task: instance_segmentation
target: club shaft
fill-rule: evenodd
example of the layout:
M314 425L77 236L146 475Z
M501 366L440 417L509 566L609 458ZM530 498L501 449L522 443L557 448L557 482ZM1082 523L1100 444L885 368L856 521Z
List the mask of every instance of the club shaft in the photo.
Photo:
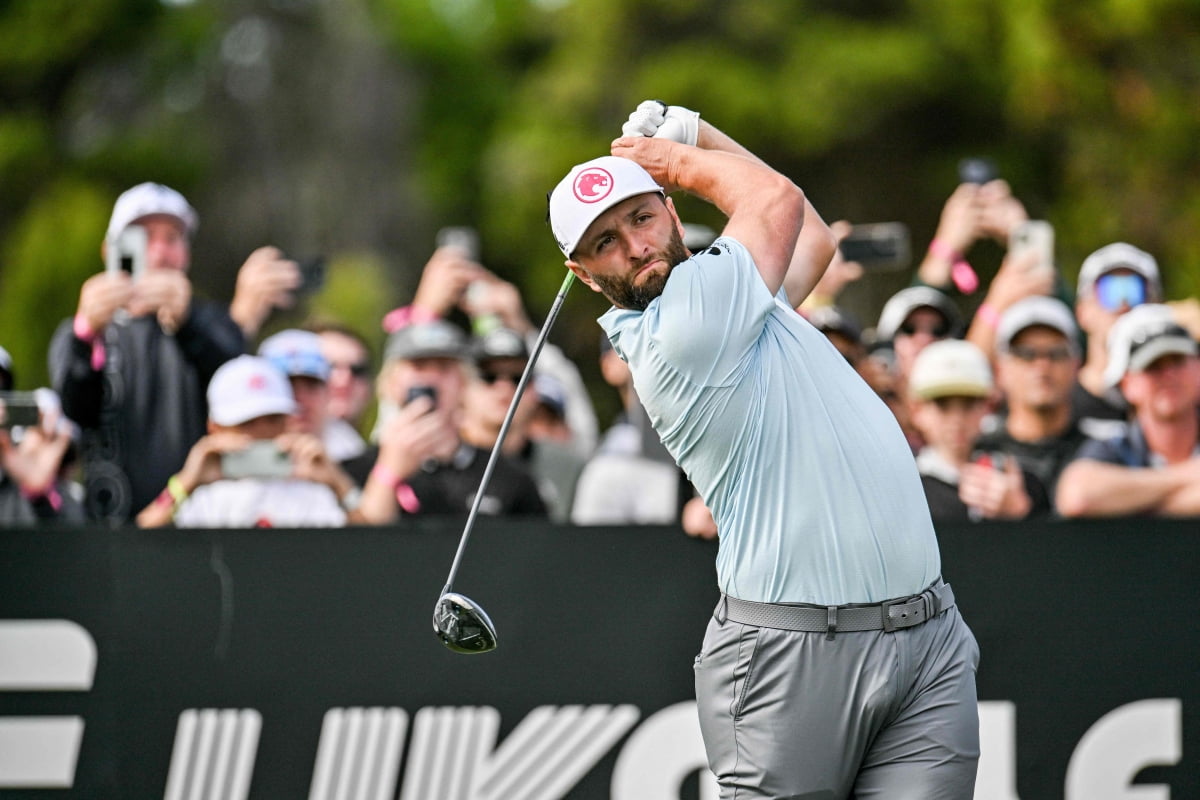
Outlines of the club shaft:
M457 550L442 591L443 595L450 591L458 570L487 486L499 457L502 446L536 362L575 276L569 270L555 298L532 349L526 365L517 385L514 395L502 424L471 506Z

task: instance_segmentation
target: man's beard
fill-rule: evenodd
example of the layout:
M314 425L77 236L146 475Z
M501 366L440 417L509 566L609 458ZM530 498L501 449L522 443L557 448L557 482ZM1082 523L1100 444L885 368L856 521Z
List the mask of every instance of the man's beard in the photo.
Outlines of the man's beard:
M627 275L617 276L591 276L606 298L616 307L640 311L644 311L651 301L660 296L664 289L666 281L674 267L689 257L677 227L672 226L669 240L665 249L660 253L651 255L634 265L633 269ZM639 270L649 263L660 258L666 262L668 268L660 273L650 274L642 284L635 285L634 281Z

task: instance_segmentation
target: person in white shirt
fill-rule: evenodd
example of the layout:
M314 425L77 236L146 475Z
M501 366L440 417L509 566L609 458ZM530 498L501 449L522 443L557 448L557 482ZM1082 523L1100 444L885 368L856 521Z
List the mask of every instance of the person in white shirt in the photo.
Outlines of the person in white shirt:
M297 408L288 377L266 358L242 355L218 368L206 390L209 408L208 433L193 446L180 472L172 476L160 494L136 516L139 527L158 527L173 523L176 527L338 527L364 521L358 508L360 493L349 476L331 459L319 439L311 434L287 430L289 417Z

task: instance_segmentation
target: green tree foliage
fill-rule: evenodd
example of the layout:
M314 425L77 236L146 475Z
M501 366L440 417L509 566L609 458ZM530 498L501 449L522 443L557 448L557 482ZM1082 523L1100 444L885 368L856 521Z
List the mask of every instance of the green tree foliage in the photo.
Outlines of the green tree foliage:
M381 308L408 297L440 224L479 226L487 264L522 287L532 315L543 314L561 280L563 264L545 225L545 194L571 165L604 152L635 103L650 96L693 107L799 182L825 217L908 222L918 250L930 237L962 156L990 155L1031 211L1057 228L1060 266L1070 280L1086 253L1112 240L1128 240L1158 255L1171 298L1200 294L1200 36L1200 8L1191 0L892 0L662 0L652 4L627 0L157 0L12 0L0 5L0 299L6 310L0 336L33 380L41 370L50 327L73 309L80 279L99 266L97 249L112 197L138 180L157 179L183 190L202 213L196 281L203 294L228 297L235 268L251 249L267 242L329 255L333 264L376 263L361 291ZM554 336L591 371L602 301L578 286ZM720 227L710 207L685 197L678 204L690 220ZM870 301L897 288L907 276L878 276ZM983 248L971 258L986 273L997 264L1000 250ZM370 316L332 281L337 307ZM354 319L377 334L376 320Z

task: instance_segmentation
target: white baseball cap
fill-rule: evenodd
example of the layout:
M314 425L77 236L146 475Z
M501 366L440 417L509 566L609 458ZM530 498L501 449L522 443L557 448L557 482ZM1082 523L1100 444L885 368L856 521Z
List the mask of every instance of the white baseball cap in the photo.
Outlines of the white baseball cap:
M238 425L256 418L276 414L293 414L296 408L289 378L268 359L258 356L242 355L227 362L217 369L209 383L207 393L210 419L217 424L227 426Z
M949 296L934 288L922 285L908 287L894 294L883 306L876 328L876 338L880 341L891 341L912 312L919 308L928 307L940 313L946 321L950 335L955 335L961 324L961 315Z
M602 156L574 167L558 184L549 197L549 219L553 235L563 253L569 258L590 225L609 208L624 200L637 195L651 192L664 193L663 188L637 163L628 159L612 156Z
M1104 375L1107 385L1116 386L1127 373L1144 371L1160 357L1173 354L1196 356L1200 350L1200 346L1187 329L1178 322L1169 306L1162 304L1143 304L1132 309L1118 318L1110 330L1108 340L1109 359Z
M908 387L911 394L921 399L929 400L952 396L985 397L992 393L993 379L987 356L975 345L965 340L947 339L934 342L922 349L914 361L908 380Z
M1081 267L1077 282L1076 295L1083 296L1090 292L1097 279L1106 273L1122 268L1130 269L1146 280L1151 299L1159 299L1162 294L1161 279L1156 259L1150 254L1125 242L1117 242L1102 247L1091 254L1085 259Z
M1078 331L1073 312L1062 301L1052 297L1039 295L1026 298L1014 304L1002 313L997 326L995 343L998 351L1007 353L1015 337L1029 327L1040 326L1050 328L1062 334L1074 352L1078 347Z
M155 214L164 214L177 218L183 225L188 235L194 234L198 226L198 216L195 210L179 192L164 185L151 182L146 182L130 188L120 195L115 203L107 230L107 236L112 239L132 223L141 218Z

